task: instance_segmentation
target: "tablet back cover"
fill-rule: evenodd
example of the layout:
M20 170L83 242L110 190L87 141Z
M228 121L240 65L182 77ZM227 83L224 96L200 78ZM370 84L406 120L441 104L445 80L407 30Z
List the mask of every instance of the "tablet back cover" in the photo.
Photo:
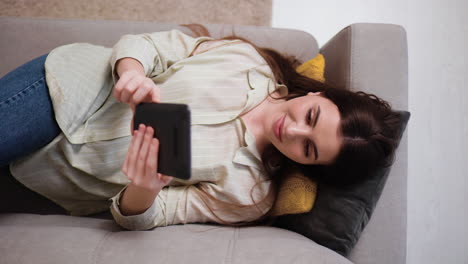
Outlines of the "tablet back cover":
M191 177L191 164L190 117L190 111L187 105L183 104L155 103L141 103L136 108L134 118L134 129L137 130L140 123L153 127L155 131L154 137L159 138L160 144L158 158L158 172L166 175L175 177L186 180Z

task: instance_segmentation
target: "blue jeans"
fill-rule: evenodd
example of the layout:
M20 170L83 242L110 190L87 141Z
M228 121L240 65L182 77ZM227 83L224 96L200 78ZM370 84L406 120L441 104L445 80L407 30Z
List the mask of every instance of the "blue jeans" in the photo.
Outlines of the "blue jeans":
M45 70L44 65L47 55L44 55L23 65L9 73L0 79L0 167L7 165L16 159L31 153L45 146L61 133L60 129L56 121L45 78Z

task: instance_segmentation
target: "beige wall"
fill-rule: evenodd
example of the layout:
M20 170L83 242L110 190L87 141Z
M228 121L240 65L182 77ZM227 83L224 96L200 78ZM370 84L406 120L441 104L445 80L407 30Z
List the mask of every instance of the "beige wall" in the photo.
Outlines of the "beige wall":
M271 6L272 0L215 0L122 0L0 0L0 16L14 16L64 18L104 19L115 20L148 21L186 23L202 23L260 25L266 26L271 25Z

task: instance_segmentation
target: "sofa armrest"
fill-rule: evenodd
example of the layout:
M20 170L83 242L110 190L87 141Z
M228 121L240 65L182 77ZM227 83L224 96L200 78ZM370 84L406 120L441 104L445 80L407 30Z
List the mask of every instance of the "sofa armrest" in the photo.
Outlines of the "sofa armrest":
M321 52L324 56L326 61L325 78L333 85L347 89L372 93L386 100L397 110L408 110L408 64L406 32L401 26L385 24L360 23L351 25L342 30L321 48ZM354 263L406 263L406 227L407 205L407 137L405 132L396 153L396 158L384 189L371 218L355 247L349 257Z
M321 52L324 56L327 64L325 72L325 76L328 81L337 86L353 90L360 90L373 93L381 97L390 102L395 109L402 110L408 109L407 103L408 101L408 62L406 32L401 26L389 24L358 23L350 25L341 31L321 48Z

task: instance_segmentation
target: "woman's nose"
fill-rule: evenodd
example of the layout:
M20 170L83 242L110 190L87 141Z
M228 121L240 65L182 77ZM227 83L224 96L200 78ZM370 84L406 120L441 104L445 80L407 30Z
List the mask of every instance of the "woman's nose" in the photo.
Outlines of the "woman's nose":
M299 137L306 137L310 135L310 128L309 126L297 125L291 125L287 127L285 133L286 133L288 137L292 138Z

